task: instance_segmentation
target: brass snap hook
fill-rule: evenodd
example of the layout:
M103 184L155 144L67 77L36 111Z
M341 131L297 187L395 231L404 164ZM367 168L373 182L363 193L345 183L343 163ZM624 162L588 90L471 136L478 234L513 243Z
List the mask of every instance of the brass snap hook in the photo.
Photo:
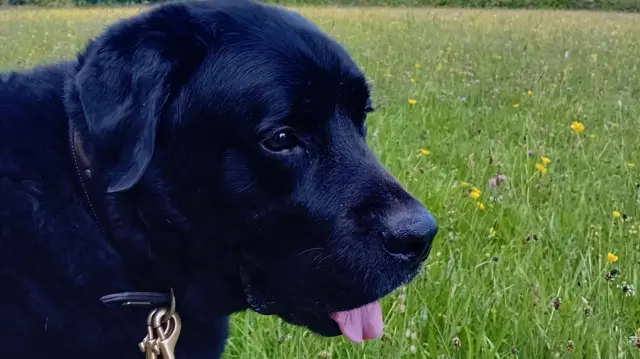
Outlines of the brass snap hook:
M146 354L146 359L157 359L159 352L157 349L157 342L158 338L152 327L152 322L158 311L158 309L153 309L150 313L147 319L147 334L139 344L138 346L141 352Z
M175 298L173 290L171 288L171 299L169 308L157 308L152 310L147 317L147 334L138 346L141 351L146 354L146 359L157 359L161 357L164 359L175 359L175 349L181 330L181 320L176 310Z
M179 315L175 312L172 314L167 322L163 323L163 320L169 312L169 310L163 308L158 310L155 314L152 322L152 326L158 338L155 344L157 349L164 359L175 359L175 349L181 330L181 321Z

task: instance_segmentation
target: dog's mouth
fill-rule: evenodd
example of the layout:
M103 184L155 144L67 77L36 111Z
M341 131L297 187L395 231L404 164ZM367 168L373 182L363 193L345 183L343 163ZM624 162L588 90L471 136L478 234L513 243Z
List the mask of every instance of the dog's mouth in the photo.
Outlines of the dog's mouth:
M380 301L376 301L354 309L331 313L330 317L337 323L342 334L354 343L360 343L366 340L380 338L383 334L384 326Z
M358 284L348 289L343 288L329 294L320 295L315 292L318 288L310 288L304 287L302 293L290 292L282 289L282 285L275 285L269 290L263 278L250 276L245 267L241 267L241 274L245 296L249 308L258 313L265 315L276 315L290 324L305 327L315 333L326 337L343 336L352 342L358 344L368 340L381 338L384 333L384 325L381 300L398 287L409 282L420 272L414 268L397 271L394 276L384 278L377 283L377 289L368 292L360 290ZM253 273L264 273L264 271L256 271ZM280 289L274 293L273 288Z
M274 313L286 321L292 324L305 327L319 335L327 337L332 337L342 335L354 343L361 343L366 340L375 339L382 337L384 330L384 326L381 306L379 301L377 300L353 309L328 313L310 311Z

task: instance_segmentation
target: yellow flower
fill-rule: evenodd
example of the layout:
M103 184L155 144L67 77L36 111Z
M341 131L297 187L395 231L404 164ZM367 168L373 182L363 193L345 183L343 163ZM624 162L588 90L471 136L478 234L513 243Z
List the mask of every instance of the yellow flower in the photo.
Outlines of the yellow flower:
M540 163L536 163L535 167L540 173L544 175L547 171L547 169L545 165Z
M408 103L411 105L414 105L418 102L414 99L408 99Z
M439 65L437 65L435 69L437 70L435 71L440 71L441 70L441 66Z
M584 124L583 123L578 121L574 121L571 126L571 127L574 131L579 133L584 132L585 128Z
M416 63L415 66L416 69L419 69L420 68L420 64L418 63Z
M413 83L417 82L416 81L414 78L410 78L410 82Z
M533 93L533 91L532 90L528 90L527 94L530 95L534 94Z
M621 217L621 213L618 211L613 211L612 215L613 215L614 218L618 218Z
M477 206L477 208L481 210L485 210L485 208L484 204L480 202L476 202Z
M519 106L519 104L515 103L517 104L513 104L514 109L515 108L518 108Z
M420 150L422 154L427 155L431 154L430 153L430 150L429 150L422 148Z
M613 263L617 262L619 258L614 254L610 252L609 252L607 256L607 259L609 263Z
M542 156L541 157L541 161L542 161L544 165L546 165L552 162L550 158Z
M478 192L476 193L481 194L481 192L477 187L473 186L472 189L473 192Z
M629 167L634 167L635 165L636 164L630 162L626 164L628 168Z
M482 195L479 192L473 191L471 193L470 191L469 198L473 199L477 199Z

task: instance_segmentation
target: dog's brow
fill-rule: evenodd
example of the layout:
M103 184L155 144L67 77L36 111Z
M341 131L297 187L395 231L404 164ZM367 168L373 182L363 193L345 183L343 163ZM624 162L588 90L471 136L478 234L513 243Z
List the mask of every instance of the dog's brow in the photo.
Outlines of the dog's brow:
M356 76L349 80L350 93L350 97L352 104L356 106L360 106L364 105L364 107L356 108L352 108L353 111L363 111L366 113L373 112L374 108L373 107L370 90L370 86L367 81L363 76Z
M366 100L365 107L365 113L370 113L375 112L375 107L373 106L373 102L371 98L370 97Z

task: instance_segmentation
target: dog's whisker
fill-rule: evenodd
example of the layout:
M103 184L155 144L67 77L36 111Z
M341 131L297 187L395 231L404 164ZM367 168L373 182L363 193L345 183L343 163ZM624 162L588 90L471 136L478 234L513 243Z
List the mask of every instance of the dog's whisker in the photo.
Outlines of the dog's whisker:
M316 247L314 248L310 248L302 251L298 253L298 257L299 256L312 251L317 251L317 250L321 251L325 248L320 247Z

